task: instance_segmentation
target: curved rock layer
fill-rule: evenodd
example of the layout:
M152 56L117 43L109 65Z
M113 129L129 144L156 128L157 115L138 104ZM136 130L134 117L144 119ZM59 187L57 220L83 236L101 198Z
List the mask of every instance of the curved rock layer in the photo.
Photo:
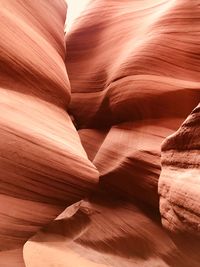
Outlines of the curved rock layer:
M199 239L189 236L169 234L161 227L159 213L159 197L163 225L172 232L189 232L198 235L200 222L199 191L199 105L183 124L185 119L200 100L200 59L199 55L200 43L200 5L199 0L190 1L186 0L93 0L85 13L76 22L64 41L64 27L66 12L66 3L62 0L51 1L47 0L1 0L0 7L1 36L0 45L0 225L0 267L23 267L22 246L30 237L35 236L27 242L23 251L26 267L74 266L81 267L117 267L150 266L198 267L200 262L199 253ZM97 184L100 175L100 182L97 190L86 199L81 201ZM65 207L77 202L58 216ZM160 173L159 190L158 195L158 181ZM37 231L48 224L41 232Z
M0 252L0 266L7 266L4 261L7 250L14 250L10 255L17 255L14 249L20 248L28 238L53 219L67 206L83 198L95 185L98 181L98 172L88 159L76 130L69 116L65 110L70 100L70 86L64 63L65 52L64 39L64 25L66 14L66 3L59 0L54 1L42 0L36 1L2 0L0 4L1 37L0 46L0 163ZM15 260L9 267L17 266L18 259Z
M91 2L90 6L75 23L71 30L66 36L66 46L67 50L66 63L72 90L72 99L70 103L70 111L74 116L82 143L89 157L100 172L100 183L110 189L127 198L135 198L157 209L159 198L157 191L158 179L161 171L160 158L161 144L167 136L176 131L185 118L200 101L199 73L200 67L200 59L199 55L200 43L199 35L200 27L199 19L200 15L199 1L176 0L172 1L157 0L149 1L131 1L97 0Z
M78 131L84 148L88 154L89 158L97 168L100 174L100 185L105 188L110 190L124 197L131 199L136 199L145 204L149 205L158 211L158 201L157 186L161 168L160 163L160 150L161 144L165 137L173 133L174 131L174 124L178 123L181 120L168 119L162 120L156 119L158 120L144 120L140 122L127 122L116 125L107 130L87 129L82 129Z
M200 259L199 250L200 243L191 238L184 239L180 237L169 236L161 227L133 204L121 201L118 198L110 197L97 193L92 198L69 208L60 216L47 227L36 235L24 245L24 257L27 267L43 267L45 261L45 267L57 266L62 267L80 266L81 267L136 267L140 266L145 267L168 267L172 266L177 267L198 267ZM41 255L36 258L35 255Z
M188 232L200 235L200 103L193 111L182 125L177 132L167 138L162 145L162 173L159 181L160 205L160 209L162 217L162 221L164 226L174 232Z
M110 125L132 120L171 117L186 117L200 100L200 93L199 84L200 80L199 71L200 63L199 52L200 46L199 35L200 27L199 18L200 14L199 1L177 0L170 1L162 0L123 1L107 0L92 1L89 8L77 22L66 37L66 45L67 49L66 64L70 80L73 95L70 108L80 128L111 126Z
M66 5L64 1L56 0L51 3L47 0L31 1L26 2L18 0L14 1L10 0L1 0L1 41L0 45L1 53L0 61L1 81L1 87L6 89L23 93L29 95L33 95L62 107L66 107L69 102L70 94L70 87L65 67L63 60L65 56L65 50L63 36L63 30L66 14Z

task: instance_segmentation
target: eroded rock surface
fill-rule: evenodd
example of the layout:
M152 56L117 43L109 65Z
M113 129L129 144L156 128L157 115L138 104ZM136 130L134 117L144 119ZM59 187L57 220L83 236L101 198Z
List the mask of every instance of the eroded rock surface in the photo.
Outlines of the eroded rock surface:
M47 267L55 266L64 267L78 266L85 267L134 267L141 266L146 267L150 266L155 267L168 267L172 266L181 267L198 267L200 258L199 251L200 242L188 237L184 239L180 237L169 236L159 224L153 220L132 203L123 201L110 195L96 192L91 199L82 201L78 206L70 207L60 216L47 227L36 235L25 244L24 251L25 264L29 267L43 267L44 261ZM40 254L40 257L35 257L36 254ZM73 207L75 211L73 215Z
M67 206L83 198L95 185L98 181L98 172L88 159L75 128L66 110L70 99L70 86L64 62L65 55L64 36L64 25L66 13L66 3L62 1L12 1L2 0L0 4L1 15L0 66L0 201L0 252L0 266L7 266L4 260L7 250L21 249L24 242L46 224L53 219ZM8 267L17 266L17 255L14 251L10 254L16 257Z
M143 0L139 1L127 0L93 0L64 38L64 27L67 8L64 0L49 1L45 0L32 1L10 0L1 0L0 7L1 36L0 43L0 206L0 267L44 267L57 266L66 267L117 267L150 266L198 267L200 262L199 253L200 244L198 238L200 221L199 192L199 174L200 92L200 59L199 55L200 39L200 4L198 0ZM65 208L75 203L58 217ZM23 244L28 240L22 252Z
M152 1L145 0L139 1L115 1L100 0L92 2L89 8L77 22L66 37L66 47L68 52L66 56L66 63L72 90L72 99L70 108L80 128L105 127L127 121L156 118L177 117L185 118L200 101L199 77L199 67L200 61L198 53L199 49L199 41L198 34L200 27L198 20L200 13L198 1L177 0L173 1L156 0Z
M167 138L162 145L162 171L159 183L159 192L161 196L160 201L160 210L161 212L163 225L170 230L176 232L187 232L200 235L200 105L198 105L192 112L186 120L180 127L177 132Z
M66 37L66 45L67 49L66 64L69 75L72 91L72 99L70 103L70 109L77 123L82 143L89 157L100 172L100 184L126 197L135 198L157 209L159 199L157 185L161 169L160 158L161 144L165 138L175 132L195 106L197 106L200 100L199 74L200 66L199 50L200 42L198 35L200 28L198 20L200 16L199 1L164 1L160 0L150 1L100 1L92 1L90 6L77 21Z

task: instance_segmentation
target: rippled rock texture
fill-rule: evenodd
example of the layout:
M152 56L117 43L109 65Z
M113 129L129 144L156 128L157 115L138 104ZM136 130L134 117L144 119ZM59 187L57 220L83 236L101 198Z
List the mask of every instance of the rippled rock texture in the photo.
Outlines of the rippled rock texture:
M133 203L125 201L106 193L96 192L90 199L82 201L69 208L54 221L27 242L24 247L24 259L27 266L32 267L43 267L45 262L46 267L56 266L63 267L79 266L84 267L135 267L139 266L166 267L170 266L179 267L187 267L191 266L198 267L200 258L199 251L200 242L196 239L192 237L173 236L166 233L157 221L153 218L145 213ZM35 255L40 255L40 257L35 257Z
M70 110L74 116L83 145L90 159L100 172L100 184L127 197L135 198L154 208L158 207L159 198L157 185L161 169L160 159L161 145L165 138L176 131L200 100L199 74L200 64L199 50L200 46L199 31L200 5L199 1L189 1L185 0L175 1L92 1L91 4L66 37L66 45L68 53L66 55L66 63L72 90L72 99L70 105ZM165 175L173 188L174 181L168 173L175 166L179 167L179 157L184 156L179 153L174 154L170 147L168 153L168 140L167 145L163 145L163 169L161 181ZM173 201L177 202L181 198L186 201L194 197L194 202L186 204L194 211L198 206L198 195L199 191L196 186L196 193L186 190L184 199L179 192ZM163 186L161 182L159 192L162 196L160 206L164 215L164 202L163 197L168 199L172 192ZM185 129L182 143L178 138L173 139L173 150L184 149L186 138ZM195 153L185 147L187 155L185 161L189 160L199 163L197 148ZM193 129L187 129L192 145L199 138L196 124ZM188 176L199 185L197 165L193 175L189 170ZM171 164L169 168L165 167L165 156ZM180 179L176 190L184 183L184 179ZM196 216L197 229L199 214L195 212ZM176 155L176 161L170 162L171 158ZM177 215L171 211L172 217Z
M74 126L66 110L70 100L70 86L64 62L65 55L64 34L64 27L66 12L66 5L64 1L13 1L1 0L1 12L0 71L1 75L0 84L0 179L0 251L0 266L5 267L7 263L1 261L1 256L7 250L14 250L19 248L35 233L43 226L52 220L67 206L83 198L95 185L98 181L98 172L87 157ZM14 261L10 266L16 266Z
M165 1L161 0L149 1L112 1L103 0L94 1L82 17L75 24L66 39L67 52L66 57L66 64L70 80L73 95L71 103L71 109L80 128L93 127L103 127L128 121L156 118L182 117L186 118L199 101L199 34L200 26L198 19L200 14L199 1L190 1L184 0L176 1ZM175 127L180 125L175 123Z
M1 38L0 43L0 216L0 266L5 267L101 267L164 266L183 267L198 267L200 260L199 250L200 200L199 142L200 134L199 104L200 100L200 0L143 0L139 1L127 0L93 0L68 32L64 35L64 30L67 8L64 0L51 1L47 0L1 0L0 5Z

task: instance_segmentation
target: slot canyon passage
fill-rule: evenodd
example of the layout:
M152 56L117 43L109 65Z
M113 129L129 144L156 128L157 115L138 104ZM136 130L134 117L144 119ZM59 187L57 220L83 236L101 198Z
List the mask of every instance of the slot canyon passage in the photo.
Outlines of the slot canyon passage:
M63 0L0 0L0 206L0 267L171 267L200 267L200 42L200 0L72 0L67 3Z

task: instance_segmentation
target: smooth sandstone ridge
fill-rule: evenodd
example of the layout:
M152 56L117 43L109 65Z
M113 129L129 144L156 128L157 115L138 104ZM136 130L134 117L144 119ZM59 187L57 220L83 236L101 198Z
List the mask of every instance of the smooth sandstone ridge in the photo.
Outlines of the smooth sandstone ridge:
M98 172L88 159L76 130L66 110L70 99L70 86L64 62L65 55L64 34L64 26L66 14L66 2L58 0L54 1L42 0L36 1L2 0L0 4L1 15L0 19L1 25L0 54L0 204L0 266L7 266L4 260L6 251L20 249L27 240L42 227L53 219L69 205L83 198L93 188L98 181ZM17 259L10 266L17 266Z
M27 267L43 267L45 261L45 267L50 267L54 266L65 267L77 266L84 267L136 267L140 266L145 267L198 267L200 259L199 250L200 242L191 237L186 238L177 237L169 235L157 222L148 216L135 205L130 202L123 201L116 196L95 192L91 198L82 201L66 209L61 215L42 231L39 232L24 245L24 259ZM39 254L41 257L34 257Z
M71 27L69 31L65 29L67 6L64 0L0 0L0 11L1 36L0 41L0 267L159 267L199 267L200 229L200 160L199 156L200 124L200 36L200 0L91 0L87 8Z
M199 35L200 25L198 21L200 14L199 1L177 0L168 1L164 0L121 1L109 0L92 1L91 5L74 25L66 38L66 64L72 90L72 97L70 108L80 128L95 127L105 127L128 121L157 118L176 117L186 118L191 111L200 101L200 93L199 84L200 80L199 71L200 60L199 55Z
M159 205L158 182L161 169L160 155L161 145L165 138L175 132L195 106L200 102L200 74L200 59L199 55L200 41L199 37L200 25L199 21L200 13L200 1L175 0L171 1L158 0L126 1L98 0L91 2L88 8L74 24L71 30L66 36L66 63L72 91L72 98L70 104L70 111L74 116L82 143L90 159L100 172L100 184L119 194L132 199L134 198L157 209Z

